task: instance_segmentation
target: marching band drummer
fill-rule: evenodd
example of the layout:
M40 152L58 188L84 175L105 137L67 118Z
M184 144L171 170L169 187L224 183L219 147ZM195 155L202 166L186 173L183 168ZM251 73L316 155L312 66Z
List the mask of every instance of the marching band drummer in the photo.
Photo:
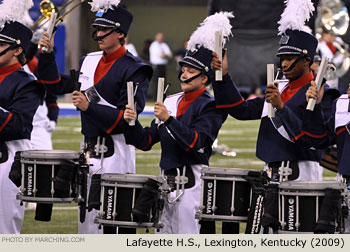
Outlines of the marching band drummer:
M320 156L318 152L298 143L298 141L303 134L308 134L301 132L302 116L306 106L305 97L306 91L314 77L310 69L318 43L316 38L311 34L302 30L304 28L304 24L294 27L290 24L281 23L280 30L282 35L279 49L276 56L280 58L282 71L288 82L280 82L278 87L273 84L268 84L264 98L258 98L246 101L241 96L238 90L232 81L227 71L228 67L227 58L225 57L222 64L224 77L222 82L213 82L216 103L218 108L222 109L237 119L244 120L258 119L261 118L261 122L258 137L256 154L258 158L266 162L267 166L274 167L281 164L282 161L291 161L290 165L293 169L292 179L305 180L321 180L318 171ZM276 112L276 117L270 119L267 115L267 108L268 100L272 104ZM221 68L221 62L214 56L212 66L215 70ZM291 130L293 135L286 134L285 122L291 122L288 127L293 127L296 131ZM292 12L290 15L294 16Z
M36 83L34 78L25 72L22 67L26 62L24 51L31 39L32 33L22 22L23 14L29 10L33 4L32 0L24 1L4 0L0 6L1 11L0 14L0 149L1 153L0 158L0 233L5 234L19 234L22 225L24 216L24 205L20 206L20 201L16 199L16 194L20 191L9 178L10 170L16 151L31 150L30 139L33 117L44 95L44 90L41 84Z
M267 85L265 97L248 100L244 100L228 74L228 65L226 55L221 63L215 55L212 66L215 71L222 66L223 75L223 82L213 82L216 106L237 119L242 120L261 119L257 142L256 155L266 163L265 169L271 172L272 180L276 182L280 181L279 169L284 168L289 172L288 180L322 180L319 163L321 151L313 149L308 145L299 140L305 134L311 134L301 130L303 115L306 106L305 93L314 77L310 69L318 43L316 38L311 34L305 31L304 23L295 22L295 16L301 17L297 20L302 20L302 15L305 15L304 21L308 19L313 9L312 1L289 1L281 19L279 30L281 35L280 46L277 55L280 59L282 71L288 82L280 82L278 87L271 83ZM268 118L268 102L272 103L276 114L275 117ZM323 103L331 102L328 97L323 99ZM278 227L276 218L274 228Z
M325 148L333 144L337 144L337 152L338 166L337 164L338 173L342 175L348 185L350 184L350 166L349 168L350 160L350 113L349 109L350 91L350 86L348 89L348 93L340 96L333 104L333 112L331 117L327 120L323 115L321 101L324 94L323 85L318 93L316 86L317 84L313 83L306 92L306 98L308 102L310 98L316 99L316 105L314 111L305 110L304 119L303 130L306 130L312 134L303 136L304 140L308 142L312 146L319 148ZM321 138L313 138L312 135L321 135Z
M179 61L181 68L179 78L182 92L167 97L164 102L155 102L154 112L161 122L157 125L154 119L149 127L143 128L138 120L135 126L129 126L126 135L127 142L144 151L150 150L154 144L160 142L162 150L161 154L160 167L167 177L176 176L178 167L181 175L186 168L185 176L188 177L188 182L185 186L184 194L173 204L166 202L164 208L161 221L165 226L160 229L159 233L181 234L188 233L199 234L200 230L199 222L195 217L195 213L199 210L201 189L201 182L200 177L202 168L208 167L209 159L212 152L212 145L226 117L221 111L216 109L214 98L206 91L206 86L211 83L214 74L210 69L213 48L209 49L203 46L203 35L210 39L210 34L216 33L206 28L213 14L193 33L189 41L185 57ZM126 122L137 119L137 114L127 105L124 116ZM218 13L216 18L226 20L233 15L229 13ZM170 193L170 198L174 200L176 192Z
M135 173L135 150L133 146L126 144L122 129L119 124L122 117L127 99L127 80L139 84L135 98L137 105L137 113L141 113L144 109L147 90L152 73L151 67L142 63L140 59L135 57L125 49L124 43L134 16L123 7L119 5L120 0L96 0L91 3L93 11L97 11L96 18L92 26L96 29L93 33L93 39L98 42L101 51L88 54L81 61L79 82L81 83L81 91L75 90L70 77L66 75L60 75L58 71L53 50L53 37L50 42L46 32L40 41L39 46L48 48L47 53L42 53L39 58L38 75L38 81L45 84L51 92L58 94L72 93L73 104L81 111L82 131L87 149L90 153L90 165L90 174L99 173ZM79 223L79 233L101 233L94 221L98 210L92 209L87 215L84 223ZM136 233L134 228L119 228L118 233ZM104 227L104 233L116 232L114 228ZM95 147L102 145L104 138L107 151ZM90 196L97 192L89 191Z

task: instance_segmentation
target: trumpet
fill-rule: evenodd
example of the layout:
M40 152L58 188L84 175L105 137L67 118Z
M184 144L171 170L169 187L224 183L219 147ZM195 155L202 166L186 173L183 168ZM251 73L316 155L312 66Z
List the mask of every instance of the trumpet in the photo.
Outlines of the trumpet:
M42 0L40 3L40 11L42 14L36 21L31 28L32 31L39 29L45 25L50 19L53 13L57 13L58 14L55 22L56 26L58 23L63 21L63 18L71 12L81 4L85 2L87 0L77 0L79 1L73 0L68 1L58 10L57 6L49 0ZM76 4L72 6L69 10L65 12L65 10L71 3L76 2Z

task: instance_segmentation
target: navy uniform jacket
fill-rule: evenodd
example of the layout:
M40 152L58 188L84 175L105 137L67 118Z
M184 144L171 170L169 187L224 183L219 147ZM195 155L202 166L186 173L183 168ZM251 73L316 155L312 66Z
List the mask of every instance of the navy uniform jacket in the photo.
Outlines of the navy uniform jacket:
M323 149L331 145L336 144L337 146L338 172L341 174L350 176L350 124L346 125L340 126L335 129L336 101L333 105L332 115L327 121L322 110L322 105L316 105L314 111L306 111L304 118L303 130L307 130L313 134L303 136L302 140L311 145L315 147ZM315 136L323 136L321 137L313 137Z
M44 94L43 86L35 81L33 77L28 74L21 68L18 70L8 75L0 84L0 107L3 109L0 109L0 142L22 139L30 139L32 128L32 123L33 117L39 105L42 101Z
M96 91L109 103L118 108L114 108L92 102L89 103L89 108L85 111L81 111L82 131L83 135L90 137L102 136L106 134L115 134L122 133L121 129L118 125L123 114L127 100L127 88L126 81L132 81L135 83L139 83L139 87L135 97L135 102L137 102L137 112L140 113L143 111L145 104L145 99L148 87L149 81L152 75L152 71L151 67L142 63L139 58L135 57L127 51L126 54L117 60L99 82L95 84ZM56 94L62 94L69 93L74 91L74 85L71 83L70 76L59 73L56 63L54 53L48 54L41 54L39 59L38 72L38 81L45 84L48 90ZM82 64L84 57L80 65Z
M182 167L186 165L203 164L208 165L210 156L212 152L212 143L216 138L221 127L227 116L220 111L216 109L214 99L206 90L198 98L194 100L182 116L170 118L168 121L157 126L154 119L149 127L143 128L141 124L137 121L135 126L131 127L126 127L126 142L133 145L138 148L145 151L150 150L152 146L160 141L162 150L160 164L161 169L167 170L168 169Z
M216 82L213 85L217 107L224 110L236 119L243 120L261 119L257 143L256 156L267 163L279 161L320 161L321 152L312 148L299 140L302 135L308 133L302 131L302 120L306 105L305 93L310 85L310 82L304 85L284 104L284 108L280 111L276 111L276 116L277 124L282 124L288 133L289 139L284 138L276 129L269 118L265 116L261 118L263 110L265 99L260 97L250 100L244 100L233 83L229 75L225 75L222 82ZM324 103L329 103L328 99L325 96ZM325 105L328 108L329 104Z

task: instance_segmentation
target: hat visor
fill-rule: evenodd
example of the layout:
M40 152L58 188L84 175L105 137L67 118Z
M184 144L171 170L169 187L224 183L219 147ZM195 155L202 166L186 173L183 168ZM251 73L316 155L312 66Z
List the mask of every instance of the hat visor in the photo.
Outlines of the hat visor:
M105 27L116 28L116 26L110 23L99 20L95 21L91 26L94 28L101 26L99 27Z
M198 64L198 63L191 59L187 57L185 57L179 61L179 63L182 67L182 64L187 64L199 70L203 70L204 68Z
M2 42L12 44L16 42L15 40L1 34L0 35L0 42Z
M292 51L288 50L290 51L280 51L275 55L278 57L282 56L283 55L299 55L302 53L297 51Z

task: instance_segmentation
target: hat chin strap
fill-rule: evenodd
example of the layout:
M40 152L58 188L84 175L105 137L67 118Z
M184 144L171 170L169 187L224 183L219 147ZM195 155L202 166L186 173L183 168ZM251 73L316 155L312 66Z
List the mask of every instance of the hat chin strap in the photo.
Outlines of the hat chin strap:
M181 81L181 76L183 73L181 70L179 73L178 78L180 81L180 82L187 83L191 82L192 81L200 76L204 73L205 73L204 70L200 70L202 71L198 74L188 79L183 81L182 79Z
M284 72L288 72L292 70L300 60L304 58L305 55L304 54L300 54L296 59L288 68L289 69L284 70Z
M15 43L14 43L12 44L7 48L0 53L0 57L7 53L8 51L17 47L19 46Z
M97 36L97 29L94 30L96 31L93 31L92 36L93 40L98 41L103 39L110 35L115 31L116 31L116 28L112 28L112 30L104 35L102 36Z

